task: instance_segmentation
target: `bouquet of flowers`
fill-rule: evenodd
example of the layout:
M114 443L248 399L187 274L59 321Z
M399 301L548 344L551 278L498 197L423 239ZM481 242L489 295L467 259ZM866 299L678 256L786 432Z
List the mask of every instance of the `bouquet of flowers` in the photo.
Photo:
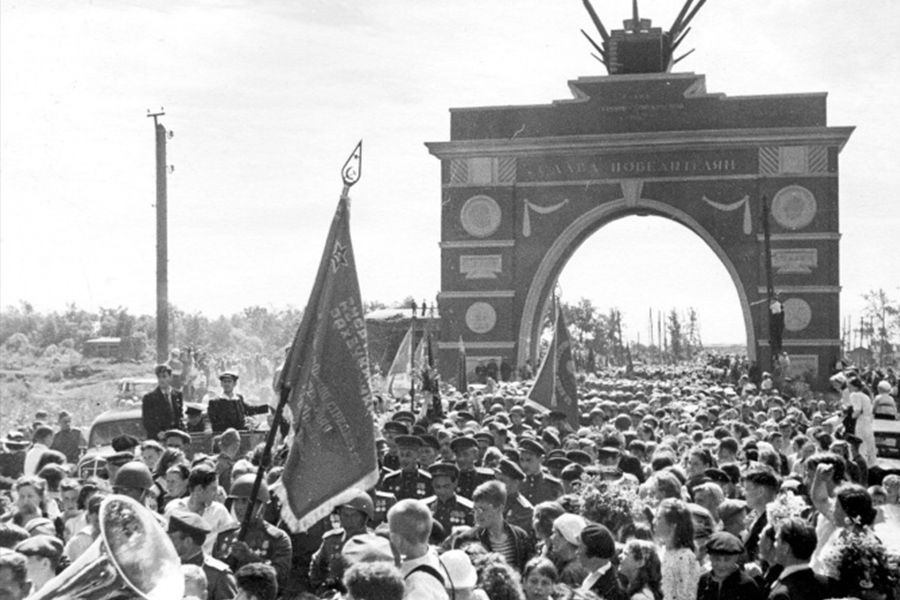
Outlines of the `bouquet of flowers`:
M889 552L869 527L852 527L841 533L826 561L829 571L834 574L838 580L852 588L853 595L863 598L890 598L900 586L900 557Z
M796 495L791 491L787 491L779 494L772 502L766 505L767 523L776 528L783 521L790 518L801 518L806 511L810 508L806 502L802 497Z
M640 496L638 486L620 481L612 482L606 481L601 477L583 476L579 492L582 502L582 516L591 521L605 525L615 534L625 525L638 521L647 521L652 512L647 504L645 499Z

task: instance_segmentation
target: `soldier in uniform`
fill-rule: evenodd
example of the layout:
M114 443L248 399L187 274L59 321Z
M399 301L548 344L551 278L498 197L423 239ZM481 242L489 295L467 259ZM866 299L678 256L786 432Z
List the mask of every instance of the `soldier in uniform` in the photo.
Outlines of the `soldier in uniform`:
M238 523L242 523L248 510L252 509L248 530L243 540L239 540L240 524L223 531L218 535L213 552L214 557L224 562L234 571L251 562L261 562L272 566L277 571L279 589L286 585L292 558L292 545L287 533L265 521L262 516L269 501L268 487L263 479L261 483L256 501L251 503L251 494L256 474L245 474L234 481L228 498L232 503L232 511Z
M405 423L397 421L387 421L382 428L382 433L388 447L387 454L383 457L382 466L389 471L394 471L400 468L400 464L397 445L394 439L400 435L407 435L409 431Z
M459 474L459 470L455 465L447 463L437 463L428 467L432 477L432 483L434 491L434 496L424 500L431 511L434 519L439 522L448 536L452 533L455 528L474 525L473 502L461 496L456 493Z
M479 452L477 465L483 465L484 455L488 448L494 445L494 437L489 431L483 431L474 434L473 436L477 443Z
M427 469L438 460L440 449L440 444L438 440L435 436L428 434L420 435L423 444L419 451L418 462L423 468Z
M237 596L237 588L234 576L230 568L223 562L206 555L203 551L203 545L211 530L200 515L186 510L176 510L169 516L168 534L183 565L190 564L202 567L207 579L208 600L229 600Z
M343 591L342 582L344 567L341 552L346 541L356 535L373 532L367 525L374 516L374 504L368 494L360 490L356 490L355 495L344 504L336 508L334 512L338 513L341 527L325 533L320 546L313 556L309 566L309 580L313 592L320 596L335 591Z
M399 500L410 498L420 500L433 494L431 475L418 467L418 452L422 445L422 441L418 436L402 435L395 438L398 449L398 455L400 463L400 470L391 473L383 478L380 489L391 493Z
M525 423L525 409L520 405L515 405L509 409L509 415L511 423L509 430L512 434L518 437L525 432L531 430L531 427Z
M519 466L507 458L500 460L498 472L498 478L507 488L507 500L504 513L504 517L506 521L523 529L531 535L532 531L532 519L534 507L520 492L521 485L525 478L525 474Z
M459 470L457 493L461 496L470 499L476 487L487 481L494 479L494 473L489 469L476 467L476 462L479 457L479 449L478 442L472 437L465 436L452 439L451 448L456 458L456 464Z
M206 431L206 419L203 414L202 409L194 405L190 405L185 408L186 420L186 431L189 433L202 433Z
M553 501L563 494L563 486L559 480L549 475L544 473L541 462L541 458L545 452L544 446L532 439L527 438L520 443L520 465L526 476L519 492L534 505L547 501Z
M382 524L387 522L387 513L393 505L397 503L397 499L392 493L378 490L373 488L368 491L374 505L374 515L370 520L370 526L374 528Z

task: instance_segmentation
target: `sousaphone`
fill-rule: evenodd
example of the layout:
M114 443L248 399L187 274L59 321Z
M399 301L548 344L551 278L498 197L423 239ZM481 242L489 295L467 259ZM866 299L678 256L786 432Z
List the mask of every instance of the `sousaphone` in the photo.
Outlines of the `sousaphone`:
M184 582L179 558L171 541L154 515L148 509L129 497L112 494L100 504L99 515L100 535L84 554L34 594L28 600L107 600L133 598L152 600L179 600L183 596Z

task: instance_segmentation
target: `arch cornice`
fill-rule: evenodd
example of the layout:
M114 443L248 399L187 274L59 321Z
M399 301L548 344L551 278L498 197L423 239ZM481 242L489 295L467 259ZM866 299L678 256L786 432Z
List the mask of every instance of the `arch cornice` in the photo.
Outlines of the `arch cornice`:
M568 259L585 238L611 221L621 217L639 213L651 213L668 217L685 226L699 236L713 251L725 267L736 288L744 318L749 360L756 360L756 343L750 304L744 285L734 264L722 246L708 231L686 212L660 201L644 198L627 201L623 198L603 204L586 212L574 220L554 241L540 263L530 284L523 306L518 334L517 355L517 364L524 364L527 359L538 357L539 341L536 330L537 322L547 300L549 289L555 282Z

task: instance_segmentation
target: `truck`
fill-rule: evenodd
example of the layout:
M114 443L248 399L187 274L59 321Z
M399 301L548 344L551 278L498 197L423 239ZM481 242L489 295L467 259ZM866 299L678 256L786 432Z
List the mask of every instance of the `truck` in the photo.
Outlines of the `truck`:
M78 462L77 469L78 476L82 478L99 477L106 477L106 457L113 453L112 440L121 435L130 435L140 440L144 440L148 437L143 425L141 407L134 408L126 406L105 411L96 417L90 427L87 439L87 449ZM198 403L185 403L185 409L192 407L198 408L203 412L206 429L202 432L190 433L191 441L186 453L190 457L198 453L215 454L218 450L215 446L216 434L212 432L205 417L205 405ZM268 429L239 430L241 441L241 455L254 449L257 445L266 441Z

